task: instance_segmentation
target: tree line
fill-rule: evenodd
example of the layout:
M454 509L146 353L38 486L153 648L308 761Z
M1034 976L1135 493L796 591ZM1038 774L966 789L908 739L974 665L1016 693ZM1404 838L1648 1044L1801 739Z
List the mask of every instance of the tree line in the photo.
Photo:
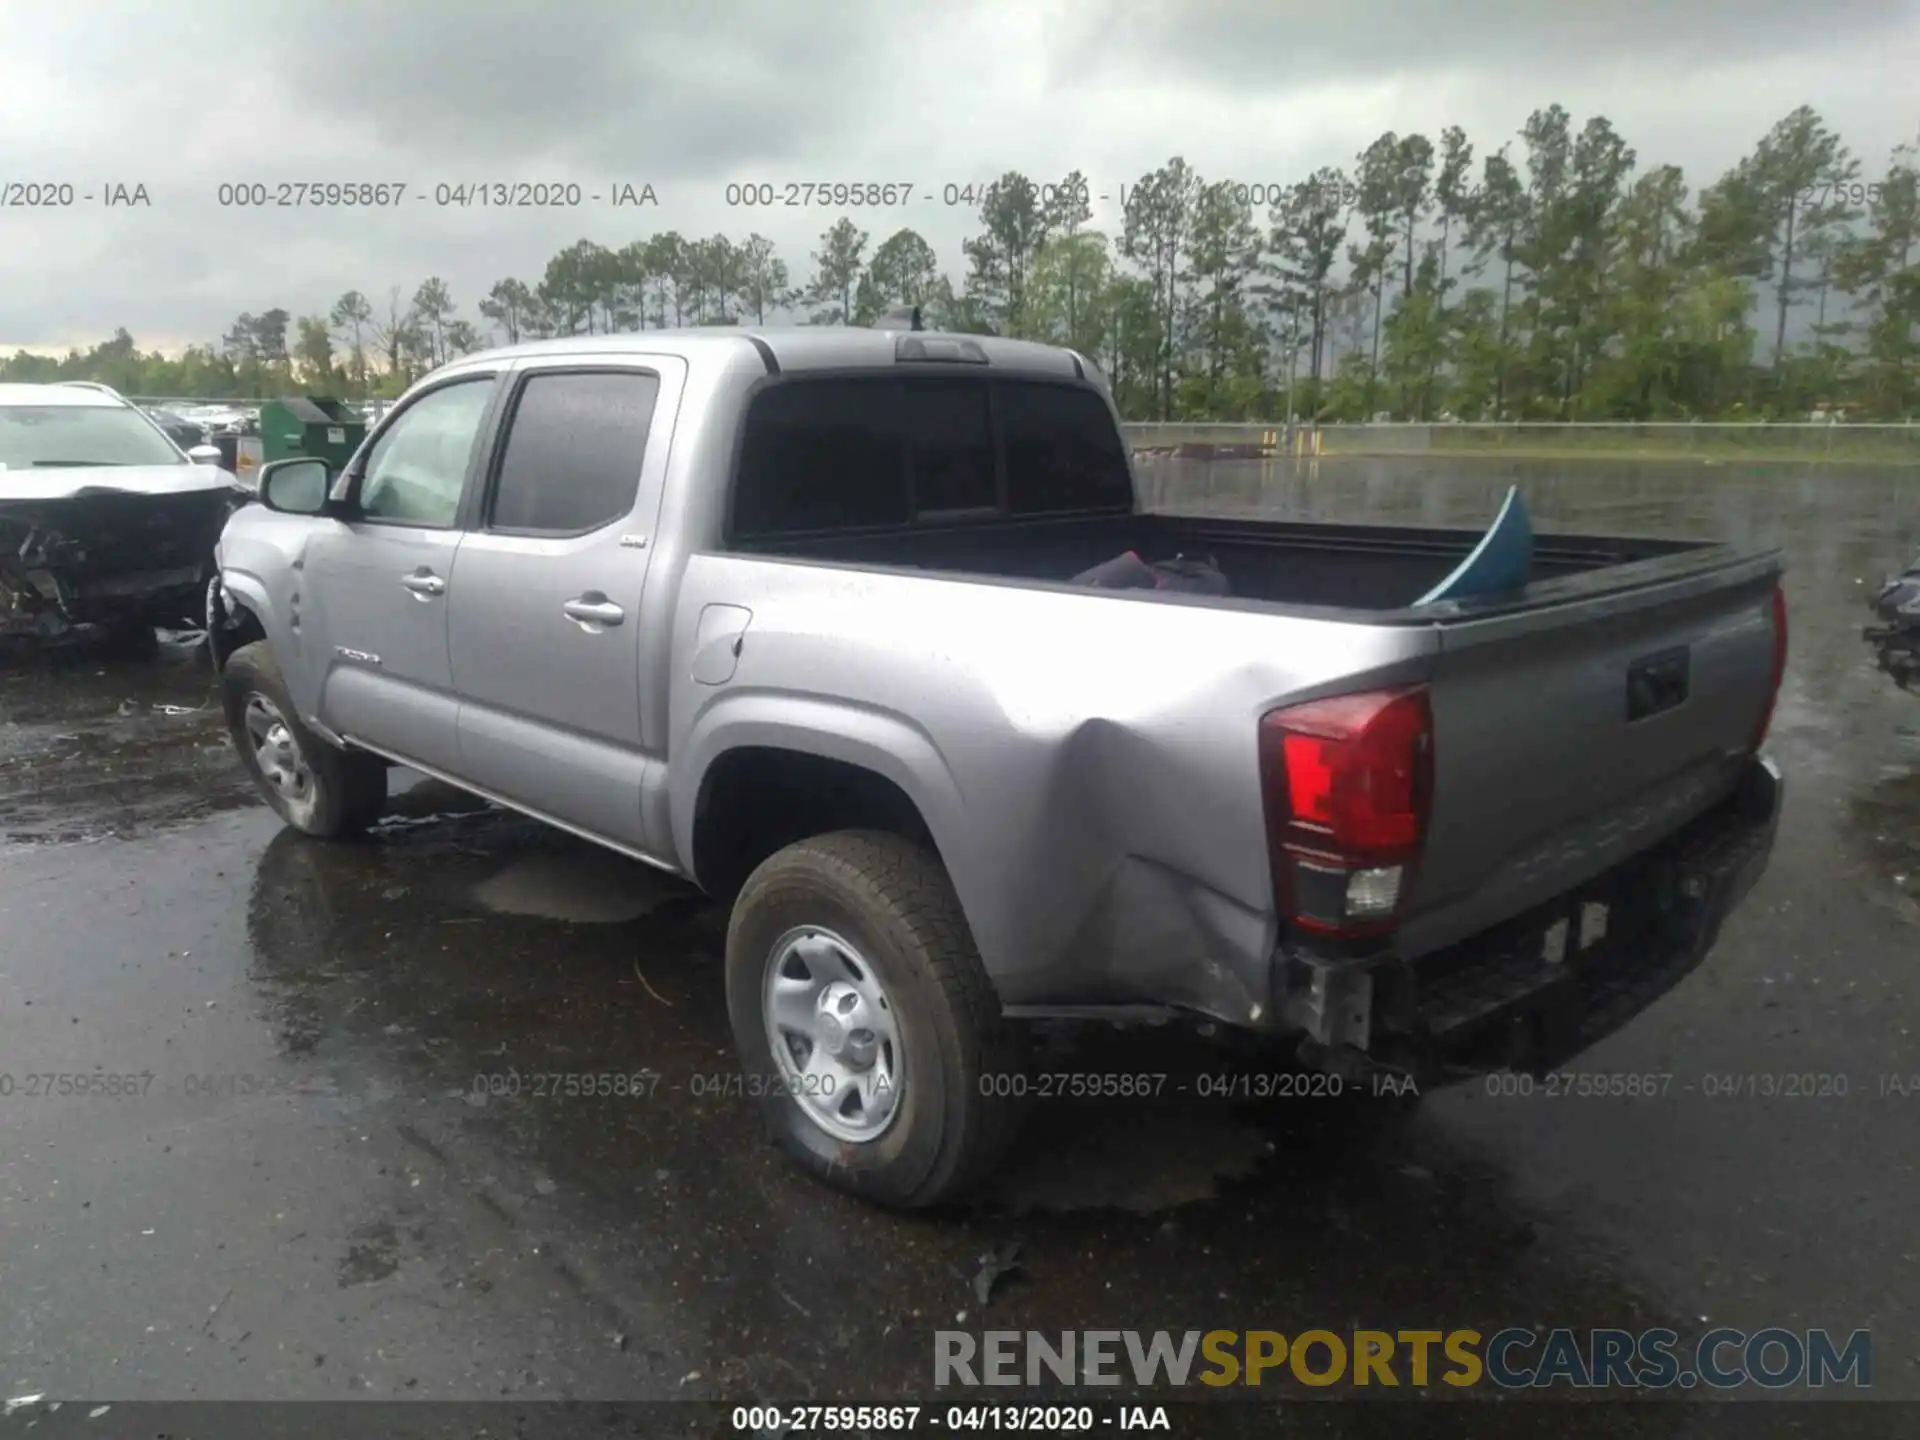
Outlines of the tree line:
M339 297L327 314L243 313L221 339L170 358L140 351L125 329L91 351L0 361L0 379L90 378L139 394L259 396L294 389L358 397L395 394L438 363L503 341L693 325L870 323L891 307L919 304L930 327L1066 343L1094 359L1108 374L1123 414L1136 419L1427 419L1630 420L1803 417L1819 409L1858 419L1909 419L1920 407L1920 143L1904 144L1871 173L1811 107L1788 113L1731 170L1696 192L1675 165L1647 167L1604 115L1583 123L1556 104L1533 112L1516 138L1479 155L1463 130L1379 136L1351 162L1275 187L1206 178L1178 156L1126 188L1117 234L1092 228L1091 187L1079 172L1041 183L1015 171L964 195L979 211L957 283L919 232L903 227L875 242L866 213L842 214L821 236L800 283L766 236L690 238L671 231L610 246L584 238L554 255L536 280L503 278L464 316L444 279Z

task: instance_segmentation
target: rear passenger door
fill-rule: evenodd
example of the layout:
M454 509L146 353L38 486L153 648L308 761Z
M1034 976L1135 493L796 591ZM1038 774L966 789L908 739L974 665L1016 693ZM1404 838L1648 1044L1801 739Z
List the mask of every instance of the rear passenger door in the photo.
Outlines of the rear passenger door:
M614 362L530 363L514 375L475 527L463 538L448 612L453 681L462 701L458 726L461 778L510 802L629 849L646 852L640 797L649 760L643 749L638 662L642 626L662 621L640 612L672 427L684 379L684 362L672 357L624 357Z

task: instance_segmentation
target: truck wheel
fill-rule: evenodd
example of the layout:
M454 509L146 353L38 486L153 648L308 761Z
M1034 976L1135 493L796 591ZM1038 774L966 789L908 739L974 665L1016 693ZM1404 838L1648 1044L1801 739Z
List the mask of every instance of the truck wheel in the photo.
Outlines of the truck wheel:
M842 831L791 844L765 861L749 876L732 909L726 952L728 1008L750 1095L759 1097L775 1140L801 1167L835 1187L897 1208L917 1208L956 1198L992 1170L1017 1128L1019 1101L1006 1093L1020 1069L1014 1034L1004 1021L953 888L937 858L906 838L882 832Z
M331 839L358 833L379 816L387 796L386 766L380 758L335 747L301 724L267 643L256 641L240 647L227 657L221 676L222 699L229 732L243 764L266 799L287 824L311 836Z

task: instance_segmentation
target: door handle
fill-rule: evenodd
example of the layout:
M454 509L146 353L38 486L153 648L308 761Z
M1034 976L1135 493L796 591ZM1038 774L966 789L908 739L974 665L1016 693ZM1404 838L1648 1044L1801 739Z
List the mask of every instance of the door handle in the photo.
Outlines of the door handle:
M563 614L591 632L595 629L620 625L624 619L624 609L598 592L589 593L564 602L562 606Z
M424 599L443 594L446 588L445 580L429 571L423 569L402 577L401 584L419 598Z

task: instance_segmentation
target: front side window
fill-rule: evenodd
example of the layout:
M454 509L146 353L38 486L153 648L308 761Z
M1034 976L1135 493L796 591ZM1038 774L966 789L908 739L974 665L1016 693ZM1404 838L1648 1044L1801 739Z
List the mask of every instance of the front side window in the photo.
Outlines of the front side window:
M475 442L492 393L493 379L488 377L451 384L426 395L408 407L374 445L367 460L359 496L359 511L368 519L433 528L450 528L455 524Z

